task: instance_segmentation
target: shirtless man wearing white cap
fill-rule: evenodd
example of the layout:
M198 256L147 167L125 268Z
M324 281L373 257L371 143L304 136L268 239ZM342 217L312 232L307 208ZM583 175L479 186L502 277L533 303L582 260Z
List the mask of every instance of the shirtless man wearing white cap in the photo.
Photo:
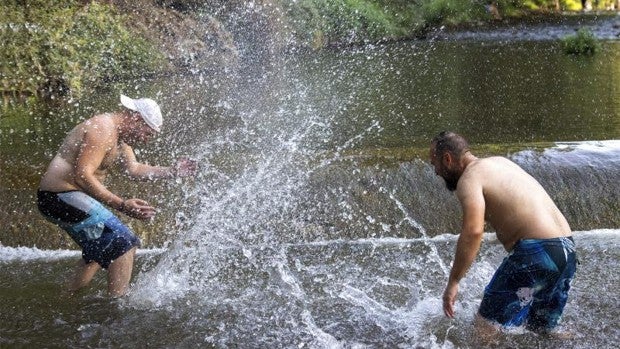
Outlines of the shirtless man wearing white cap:
M152 166L138 162L132 148L139 143L146 143L161 131L162 117L160 109L156 102L148 98L132 99L122 95L121 102L126 109L119 112L97 115L79 124L69 132L42 178L38 193L38 208L46 218L63 228L82 249L82 256L74 276L68 284L69 291L73 292L87 285L100 268L108 269L108 293L115 297L124 295L127 291L132 272L135 252L140 243L139 238L110 211L105 205L136 219L147 220L155 216L155 208L139 198L124 198L108 190L102 183L112 165L118 165L132 178L141 180L192 176L196 170L196 162L186 159L180 159L172 167Z

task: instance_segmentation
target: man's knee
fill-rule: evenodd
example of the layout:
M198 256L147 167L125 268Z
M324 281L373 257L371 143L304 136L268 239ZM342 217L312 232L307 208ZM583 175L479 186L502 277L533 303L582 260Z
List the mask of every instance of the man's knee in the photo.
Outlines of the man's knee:
M124 253L119 256L110 262L110 266L115 265L113 264L119 265L117 264L122 263L124 264L129 262L133 263L133 259L134 259L137 248L138 247L132 247Z
M500 326L492 321L485 318L481 315L477 313L474 320L474 329L475 337L482 343L488 344L493 342L497 337L497 335L500 330Z

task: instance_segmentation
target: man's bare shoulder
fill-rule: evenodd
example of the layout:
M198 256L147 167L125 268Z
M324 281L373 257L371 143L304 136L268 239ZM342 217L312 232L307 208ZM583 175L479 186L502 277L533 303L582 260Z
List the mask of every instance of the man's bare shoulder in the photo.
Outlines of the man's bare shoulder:
M457 189L456 193L459 198L465 193L473 190L477 190L483 186L486 169L490 164L487 158L481 158L470 162L464 170L458 182Z
M505 157L501 156L489 156L491 157L480 158L478 159L478 163L487 165L496 164L494 165L501 164L514 164L511 160Z
M491 156L493 157L480 158L473 162L466 168L465 172L470 172L476 174L481 174L488 173L488 171L495 171L506 168L510 169L514 169L519 166L517 165L509 159L501 156Z
M112 114L108 113L104 113L102 114L98 114L82 122L83 125L90 129L91 128L107 130L112 129L116 126L112 117Z
M116 125L113 119L110 114L98 114L82 122L81 127L83 132L89 136L86 138L94 139L100 141L108 141L116 143L116 139L117 131Z
M511 172L518 171L519 167L513 162L505 157L497 156L492 156L494 157L479 158L469 164L464 171L459 181L468 186L473 186L477 185L481 186L485 186L485 183L488 183L489 179L497 177L497 175L502 175L509 171Z

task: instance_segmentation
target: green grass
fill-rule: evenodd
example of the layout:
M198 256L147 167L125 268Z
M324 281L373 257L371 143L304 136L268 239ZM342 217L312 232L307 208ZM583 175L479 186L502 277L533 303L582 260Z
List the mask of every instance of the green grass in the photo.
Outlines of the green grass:
M402 0L383 1L361 0L301 0L296 2L285 2L284 6L289 20L292 24L294 34L299 44L316 48L332 45L352 44L370 41L379 41L394 38L412 36L424 24L419 12L419 6L414 2Z
M426 25L455 24L466 22L485 17L485 9L482 2L455 0L422 0L422 11L424 20Z
M581 55L593 55L600 50L600 44L592 32L585 28L580 28L575 35L571 35L566 37L562 39L562 45L563 49L566 54Z
M0 58L3 62L0 74L0 88L4 93L17 91L30 94L68 94L78 96L88 89L92 88L102 81L134 74L155 71L164 57L147 42L131 32L125 24L127 17L118 13L114 7L94 1L86 6L77 1L71 0L49 2L45 0L31 0L27 2L12 0L2 2L0 10L4 14L0 19L0 43L2 47Z

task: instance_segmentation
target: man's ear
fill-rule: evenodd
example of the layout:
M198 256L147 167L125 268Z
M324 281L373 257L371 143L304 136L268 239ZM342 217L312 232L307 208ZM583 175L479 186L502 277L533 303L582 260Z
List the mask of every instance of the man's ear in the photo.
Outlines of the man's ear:
M441 159L442 163L446 166L447 166L451 165L454 159L450 153L448 152L444 152Z

